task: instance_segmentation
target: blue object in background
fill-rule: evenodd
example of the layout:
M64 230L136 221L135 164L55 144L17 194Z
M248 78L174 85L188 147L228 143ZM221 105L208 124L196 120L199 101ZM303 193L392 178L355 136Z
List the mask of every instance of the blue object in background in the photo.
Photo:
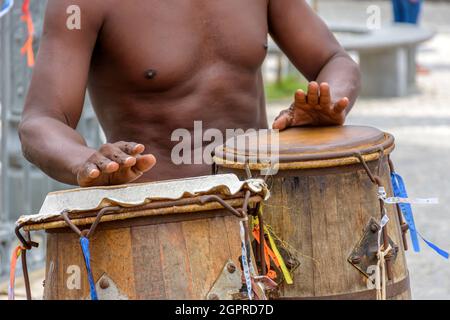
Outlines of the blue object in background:
M394 17L394 22L417 24L419 18L423 0L392 0L393 5Z
M14 4L14 0L4 0L0 8L0 18L7 14L13 6Z

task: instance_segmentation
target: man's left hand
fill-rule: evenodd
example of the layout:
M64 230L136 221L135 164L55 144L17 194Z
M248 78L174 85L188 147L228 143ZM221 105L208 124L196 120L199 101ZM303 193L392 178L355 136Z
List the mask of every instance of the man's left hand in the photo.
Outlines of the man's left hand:
M273 129L283 130L288 127L301 126L316 126L341 125L344 123L346 115L346 109L349 105L349 99L345 97L335 101L332 99L329 84L324 82L319 85L317 82L311 82L308 86L308 92L306 93L300 89L295 94L295 100L290 108L281 112L272 125Z

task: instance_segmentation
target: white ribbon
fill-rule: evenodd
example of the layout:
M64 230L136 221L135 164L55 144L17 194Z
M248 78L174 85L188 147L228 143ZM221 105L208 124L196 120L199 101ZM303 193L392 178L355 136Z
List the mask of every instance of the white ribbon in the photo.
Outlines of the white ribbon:
M406 203L413 204L439 204L439 199L437 198L408 198L392 197L388 197L390 198L385 198L383 201L388 204Z
M384 214L380 222L380 228L378 232L377 243L377 256L378 260L377 265L375 271L375 280L376 296L377 300L386 300L386 279L385 262L385 258L388 253L392 249L390 245L384 250L382 250L383 246L381 244L381 237L383 229L389 221L389 219L386 213L386 209L384 209Z
M263 192L265 201L269 199L270 197L270 191L265 181L262 179L251 178L246 180L245 181L250 190L256 193L258 193Z
M378 190L378 198L387 204L398 204L402 203L415 204L438 204L440 199L436 198L411 198L391 197L387 197L387 194L384 188L385 187L379 187Z
M242 255L242 261L243 271L247 288L247 291L249 300L252 300L252 292L251 271L249 266L249 262L247 258L247 252L245 234L245 227L243 221L240 221L240 232Z
M382 247L379 248L377 255L378 258L377 267L375 271L375 283L377 295L376 296L377 300L386 300L386 273L385 269L386 265L385 258L389 253L391 251L392 247L391 248L390 244L386 250L382 250Z

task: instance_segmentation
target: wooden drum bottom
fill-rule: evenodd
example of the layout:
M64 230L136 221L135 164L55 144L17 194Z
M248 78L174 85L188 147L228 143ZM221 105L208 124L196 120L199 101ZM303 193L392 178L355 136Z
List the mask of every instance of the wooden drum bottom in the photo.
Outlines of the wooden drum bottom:
M223 210L201 213L197 219L188 221L154 221L152 217L127 220L125 224L110 223L100 224L91 240L91 264L95 281L107 276L108 294L105 298L118 299L204 299L228 260L232 259L237 266L240 253L239 226L237 219ZM65 228L48 232L45 290L44 299L89 299L89 288L85 266L78 238L74 233Z
M378 223L381 217L376 187L359 164L345 167L326 169L281 171L270 181L271 197L264 206L263 215L266 223L271 226L275 234L295 249L301 264L294 272L294 285L283 285L279 298L296 299L310 298L343 299L376 299L375 290L368 291L367 280L347 259L363 235L363 231L373 217ZM387 297L391 299L410 299L410 293L407 268L396 207L388 204L387 209L389 220L387 225L388 235L398 247L397 256L392 265L393 278L388 284ZM392 195L389 173L386 160L384 161L382 178L388 195ZM232 172L243 175L242 171L220 168L220 172ZM375 170L374 163L369 163L370 167Z

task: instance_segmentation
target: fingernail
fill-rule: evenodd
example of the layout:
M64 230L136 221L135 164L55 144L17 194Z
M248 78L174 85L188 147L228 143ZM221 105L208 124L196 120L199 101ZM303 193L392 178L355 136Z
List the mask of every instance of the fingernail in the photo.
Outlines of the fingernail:
M94 177L96 174L97 169L96 171L96 169L92 169L89 173L90 178L91 177Z
M113 169L117 170L120 166L118 163L113 161L114 162L110 162L107 166L107 170L109 170Z
M143 144L140 144L136 145L136 146L134 150L145 149L145 146Z
M132 157L127 157L125 161L127 163L135 162L136 160L136 158Z

